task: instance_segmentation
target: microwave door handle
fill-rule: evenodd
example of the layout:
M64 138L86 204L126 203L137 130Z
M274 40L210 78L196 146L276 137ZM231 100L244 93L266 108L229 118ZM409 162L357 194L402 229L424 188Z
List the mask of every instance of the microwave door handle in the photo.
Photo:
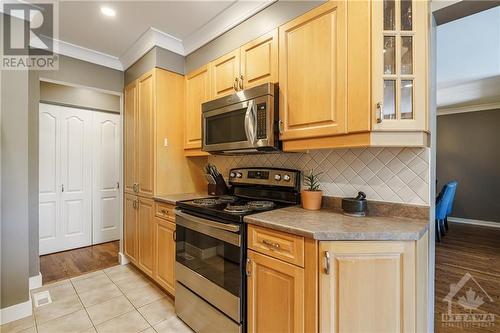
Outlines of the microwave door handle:
M248 102L248 106L245 115L245 130L248 141L252 144L255 144L256 134L256 125L254 107L254 102L255 101L251 100Z

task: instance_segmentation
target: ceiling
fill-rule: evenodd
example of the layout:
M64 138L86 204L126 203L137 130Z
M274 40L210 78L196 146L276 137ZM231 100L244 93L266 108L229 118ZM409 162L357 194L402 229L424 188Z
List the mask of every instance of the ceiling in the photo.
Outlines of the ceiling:
M58 38L58 53L120 70L126 69L154 46L159 46L184 56L192 52L268 6L277 0L225 0L221 1L203 0L172 1L168 0L144 1L135 0L109 1L84 1L62 0L58 2L59 29ZM100 11L103 6L114 9L117 14L113 17L104 16Z

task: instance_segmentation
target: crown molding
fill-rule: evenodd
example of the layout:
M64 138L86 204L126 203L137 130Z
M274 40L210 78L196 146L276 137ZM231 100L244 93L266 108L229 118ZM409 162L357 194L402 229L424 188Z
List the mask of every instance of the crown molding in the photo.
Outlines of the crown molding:
M437 108L437 116L442 116L454 114L482 111L496 110L500 109L500 100L499 102L487 103L471 105L454 107L453 106L447 107L443 107Z
M97 51L59 40L54 40L54 42L58 47L57 53L63 55L82 60L103 66L111 68L122 71L124 70L122 63L119 58Z

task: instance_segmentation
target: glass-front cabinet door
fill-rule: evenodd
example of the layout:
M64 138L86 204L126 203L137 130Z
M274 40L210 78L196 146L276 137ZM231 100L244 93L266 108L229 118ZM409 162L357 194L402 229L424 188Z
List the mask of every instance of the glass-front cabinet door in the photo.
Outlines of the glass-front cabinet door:
M428 0L373 0L372 5L372 66L373 130L397 130L423 131L427 129L427 84L428 50L427 40L428 28Z

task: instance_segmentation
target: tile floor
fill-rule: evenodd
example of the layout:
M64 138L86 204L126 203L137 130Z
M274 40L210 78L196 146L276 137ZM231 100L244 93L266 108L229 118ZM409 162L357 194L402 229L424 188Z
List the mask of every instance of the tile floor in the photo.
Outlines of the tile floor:
M33 315L7 324L0 327L0 333L92 333L136 333L140 332L151 333L191 333L192 331L175 315L173 301L170 297L153 284L131 265L124 265L93 272L74 278L52 283L31 291L33 300L36 293L48 290L52 299L52 303L33 308Z

